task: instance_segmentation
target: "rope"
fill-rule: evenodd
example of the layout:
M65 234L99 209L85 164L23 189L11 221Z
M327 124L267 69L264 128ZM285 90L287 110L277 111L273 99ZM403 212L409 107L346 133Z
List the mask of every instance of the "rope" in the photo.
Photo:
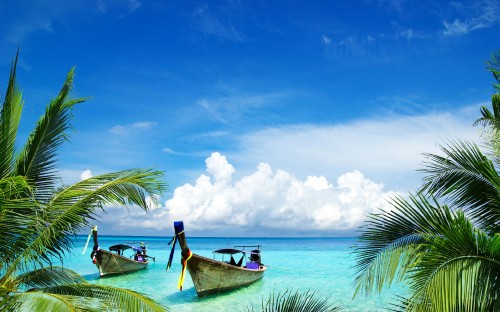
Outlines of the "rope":
M170 268L172 263L173 258L178 234L176 234L168 244L168 245L172 244L172 250L171 248L169 259L167 264L166 271L169 271ZM184 231L180 232L181 233Z
M188 251L188 255L187 259L182 258L182 269L180 277L178 283L178 287L181 292L182 290L182 289L184 281L185 273L187 266L187 261L192 257L192 253L189 249Z

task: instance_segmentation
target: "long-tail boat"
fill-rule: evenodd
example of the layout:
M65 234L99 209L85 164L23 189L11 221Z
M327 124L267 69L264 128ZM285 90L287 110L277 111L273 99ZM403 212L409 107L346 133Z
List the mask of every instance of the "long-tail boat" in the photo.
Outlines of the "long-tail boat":
M145 243L140 243L140 246L136 246L132 244L118 244L109 247L109 251L100 248L97 235L97 225L92 229L92 233L94 243L93 250L90 257L91 257L92 261L97 267L101 276L123 274L129 273L144 269L149 265L148 257L154 259L156 258L146 255L147 249ZM127 256L125 255L125 251L132 251L131 255Z
M192 253L189 249L186 241L183 222L181 221L174 222L175 234L168 264L167 271L170 267L174 252L176 242L178 239L182 252L182 262L183 267L179 281L179 287L181 291L186 269L186 267L191 277L197 293L199 297L234 289L248 285L262 278L267 266L261 263L261 249L260 245L252 246L235 246L235 248L215 250L213 255L218 254L231 257L229 261L211 259ZM234 255L242 255L238 262L234 260ZM246 263L242 264L245 257Z

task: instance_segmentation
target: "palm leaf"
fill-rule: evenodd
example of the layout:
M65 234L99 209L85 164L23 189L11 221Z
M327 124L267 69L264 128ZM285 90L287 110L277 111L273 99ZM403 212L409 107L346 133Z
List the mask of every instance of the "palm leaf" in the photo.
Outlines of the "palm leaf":
M27 272L27 273L17 276L15 280L18 285L23 286L30 288L41 288L59 285L81 283L87 283L87 281L81 276L75 272L69 269L61 267L53 266L55 267L47 267Z
M498 94L494 94L492 97L492 105L493 113L485 106L481 106L480 110L482 117L476 120L473 124L474 126L478 125L482 125L484 127L491 127L496 130L500 130L500 104L498 100Z
M23 197L26 193L30 193L31 188L24 177L20 176L13 176L11 177L7 177L0 180L0 201L5 201L13 199L19 199ZM3 209L3 205L0 204L0 213Z
M384 286L390 285L394 280L402 281L418 262L421 255L428 247L426 236L440 232L442 227L448 223L452 214L447 206L441 206L435 201L433 206L421 193L416 196L409 194L409 201L399 196L394 197L391 202L393 210L379 214L370 215L354 248L354 253L356 257L356 276L355 281L356 287L355 296L362 292L369 293L375 288L379 293Z
M91 312L89 311L96 312L110 310L107 309L107 305L95 299L75 296L71 296L42 292L25 292L16 294L7 298L0 302L0 309L7 312L28 311L34 311L69 312Z
M500 199L499 195L500 185L500 178L493 163L485 156L484 156L476 145L469 142L459 141L446 147L441 147L446 157L430 154L425 154L427 161L425 162L426 168L420 170L428 174L423 180L423 185L421 191L427 191L438 197L445 196L451 203L454 207L461 208L470 213L470 216L481 226L494 233L500 231Z
M165 184L159 180L164 175L160 171L133 169L94 177L59 190L47 204L41 212L37 214L32 227L27 229L22 236L18 238L13 246L14 250L23 250L9 264L9 268L5 275L9 275L19 269L27 270L34 265L39 265L43 262L50 264L52 258L63 260L63 255L73 247L72 236L85 227L89 227L89 220L94 219L96 210L110 204L127 205L134 204L148 211L145 195L150 195L161 194L165 188Z
M30 232L32 236L36 234L32 226L34 221L33 210L37 210L36 204L28 199L17 199L15 200L2 201L2 208L0 214L0 262L5 266L0 269L0 273L13 262L26 246L26 240L22 238Z
M335 306L326 299L322 299L318 298L315 292L311 291L301 292L297 291L293 292L289 290L277 294L271 293L269 297L266 301L262 300L261 309L262 312L271 312L275 311L292 312L315 312L338 311L342 308L339 306ZM246 311L254 311L253 306Z
M73 106L84 101L82 98L72 99L69 98L73 80L74 72L73 68L68 74L65 82L59 94L47 107L44 115L39 119L35 128L31 133L17 160L16 167L16 174L26 176L28 180L36 186L35 190L38 199L42 200L50 195L55 181L59 181L56 169L57 162L56 158L59 146L68 138L65 132L69 127L72 115L70 111Z
M494 157L498 160L500 157L500 94L497 93L492 96L492 113L486 106L482 106L480 109L482 117L476 120L473 125L482 125L483 129L482 135L484 138L486 143L486 147L492 150Z
M471 223L460 210L456 215L452 215L450 221L440 229L441 234L428 238L429 247L426 253L422 255L418 264L412 273L411 286L413 295L408 306L408 311L489 311L498 310L500 304L493 299L500 296L499 282L500 278L500 237L489 237L483 232L473 227Z
M500 50L499 50L495 52L493 52L490 56L490 61L487 61L487 69L491 72L498 83L494 84L495 90L496 89L500 91Z
M87 284L73 284L71 285L65 285L49 287L37 290L37 291L60 295L93 298L105 303L109 307L117 311L127 311L160 312L169 311L165 307L157 303L153 300L135 291L110 286Z
M9 82L4 100L1 108L0 117L0 179L2 179L12 175L14 163L15 144L17 133L19 123L23 106L22 96L16 85L16 68L19 52L18 51L11 67Z
M29 186L23 177L13 177L0 180L0 264L0 275L13 259L15 259L24 247L20 245L14 246L19 239L30 229L34 221L35 212L39 209L33 198L25 196L31 192Z

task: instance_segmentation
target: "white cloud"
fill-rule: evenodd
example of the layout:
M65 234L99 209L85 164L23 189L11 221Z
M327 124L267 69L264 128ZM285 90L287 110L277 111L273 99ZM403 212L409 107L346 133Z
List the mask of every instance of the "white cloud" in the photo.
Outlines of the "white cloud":
M443 20L443 25L446 29L441 33L446 36L457 36L465 34L475 29L479 28L477 24L474 26L468 23L459 21L458 18L451 23L444 21Z
M110 131L112 134L124 136L138 131L139 130L148 130L157 124L154 122L137 122L135 123L129 124L124 126L122 125L117 125L111 128Z
M243 36L233 25L231 22L223 22L212 13L209 8L208 4L205 4L197 8L198 9L194 12L194 16L199 19L198 20L200 24L200 31L206 35L212 36L219 40L230 40L238 42L240 41L244 41Z
M111 1L105 1L97 0L96 5L95 11L101 14L106 14L111 13L116 14L121 17L124 17L132 13L138 9L142 6L141 2L137 0L124 0L109 2Z
M128 2L128 6L129 12L133 12L142 6L142 3L140 1L136 0L129 0Z
M322 36L322 41L325 46L329 46L332 42L331 38L327 37L329 36L323 35Z
M169 230L175 220L183 220L190 233L196 235L210 235L214 233L225 233L225 235L301 235L305 233L312 235L352 234L366 219L367 214L382 209L389 209L386 199L395 192L385 192L383 184L373 182L358 171L347 172L339 177L335 186L323 176L309 176L303 182L284 170L273 171L269 164L260 163L254 172L233 182L236 170L221 153L213 153L206 161L207 174L201 174L193 185L188 183L176 188L172 197L165 202L165 207L155 207L150 214L135 208L128 210L107 207L108 215L103 217L106 224L113 220L113 226L124 228L141 224L141 229Z
M206 174L200 174L193 183L187 183L176 188L163 207L159 207L150 214L134 209L128 214L123 210L113 210L113 226L125 229L135 224L141 224L142 230L171 231L172 221L183 220L191 235L249 235L326 235L351 234L366 220L368 214L378 209L389 210L393 208L385 201L393 194L405 194L409 191L414 191L420 178L414 171L420 168L423 160L421 152L440 153L436 143L449 138L477 139L481 130L471 126L470 120L474 119L478 106L486 103L476 105L449 113L434 113L416 116L394 116L376 120L360 120L350 123L334 125L306 125L271 128L247 134L239 139L237 152L214 153L206 159Z
M197 106L201 107L210 117L219 122L226 123L232 123L250 114L255 114L255 112L262 108L267 108L281 102L285 99L297 95L296 92L270 93L265 93L252 95L240 94L242 93L234 94L237 92L224 90L227 95L216 98L208 99L201 99L197 101ZM203 114L203 118L207 118L207 114Z
M152 196L154 197L148 196L146 196L146 204L147 206L151 211L154 210L158 209L162 207L161 205L160 196L156 195Z
M250 172L255 163L264 162L291 173L301 179L314 175L324 175L326 179L333 180L347 172L358 170L371 179L383 182L390 190L413 191L418 184L419 178L415 171L422 167L423 158L422 153L440 153L437 143L442 143L446 140L455 138L477 140L481 129L470 126L477 114L478 106L453 113L431 113L427 115L407 116L390 116L384 119L368 120L360 120L349 123L333 125L296 125L270 128L247 134L240 138L238 151L226 154L243 173Z
M83 171L80 176L80 180L85 180L91 178L93 176L91 170L87 169L88 170Z
M445 36L460 36L481 28L488 28L498 24L500 20L499 14L500 10L500 3L495 0L483 0L485 1L472 2L472 4L461 4L455 3L455 7L459 13L463 15L462 19L456 18L451 22L443 21L444 30L440 33Z
M191 233L206 230L226 230L228 234L242 233L251 233L258 236L261 231L274 234L312 232L318 235L342 231L352 232L360 226L368 214L388 205L385 200L391 192L384 192L383 185L369 180L359 171L348 172L339 177L335 186L323 176L309 176L303 181L282 170L273 171L269 164L260 163L256 171L235 181L233 179L236 170L221 153L213 153L206 161L208 175L201 174L194 184L186 184L175 189L173 197L165 202L165 207L157 216L156 228L169 228L174 220L183 220L189 228ZM252 228L258 230L251 232Z

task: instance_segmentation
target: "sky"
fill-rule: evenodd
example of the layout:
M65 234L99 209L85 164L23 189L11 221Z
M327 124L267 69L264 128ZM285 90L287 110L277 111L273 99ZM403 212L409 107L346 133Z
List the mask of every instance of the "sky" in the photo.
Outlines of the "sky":
M481 106L491 104L493 77L486 69L486 62L500 47L500 1L381 0L351 1L260 1L78 0L0 1L0 95L5 93L11 62L19 48L18 79L25 103L18 140L23 143L51 99L56 96L69 70L75 67L73 96L88 99L75 108L70 140L61 150L59 166L63 182L74 183L88 177L131 168L152 168L164 171L168 190L148 214L137 208L107 207L99 222L100 234L173 236L173 221L182 219L190 236L353 236L372 213L391 208L388 198L416 191L422 178L423 153L440 153L439 146L456 139L480 141L481 129L472 126Z

